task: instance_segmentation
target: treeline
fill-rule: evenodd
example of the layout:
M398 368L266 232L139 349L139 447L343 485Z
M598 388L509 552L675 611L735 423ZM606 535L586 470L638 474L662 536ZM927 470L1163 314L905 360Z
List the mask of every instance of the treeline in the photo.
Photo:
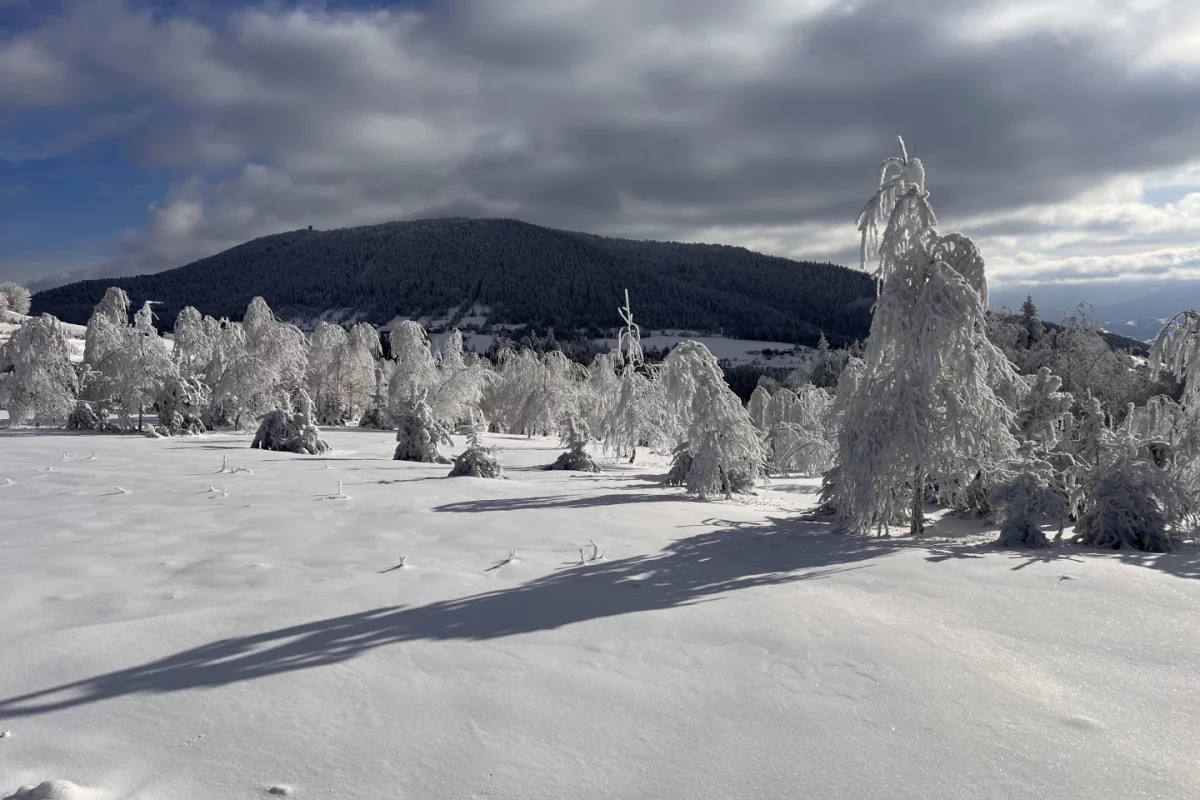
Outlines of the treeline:
M626 287L632 293L638 323L645 329L682 329L815 346L822 331L835 347L863 339L868 333L875 285L867 274L828 263L796 262L729 246L632 241L544 228L517 221L448 218L324 231L302 230L260 238L189 265L151 275L79 282L41 292L33 298L34 314L48 312L67 322L84 323L108 286L124 288L135 306L151 299L161 320L170 321L188 304L211 316L238 319L252 297L263 296L283 319L314 318L327 311L344 312L343 318L383 325L396 317L440 316L457 307L452 326L477 303L489 307L488 324L518 324L597 334L613 329L615 310Z

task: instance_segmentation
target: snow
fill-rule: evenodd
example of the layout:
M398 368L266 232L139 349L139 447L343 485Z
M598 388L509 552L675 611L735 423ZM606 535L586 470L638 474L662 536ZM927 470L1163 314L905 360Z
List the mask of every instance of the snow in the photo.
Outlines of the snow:
M815 501L816 480L777 481L744 502L703 503L656 485L666 462L613 465L599 475L541 471L560 451L557 441L492 435L508 481L444 480L448 467L393 461L390 432L325 428L334 452L325 459L249 449L249 434L154 440L134 437L0 430L0 730L0 798L71 800L246 797L290 793L299 798L940 798L1186 798L1200 794L1195 744L1200 660L1200 555L1193 549L1167 556L1092 551L1063 544L1034 554L988 547L995 529L934 515L922 540L847 537L800 513ZM594 539L605 556L579 565ZM341 481L348 498L327 503Z

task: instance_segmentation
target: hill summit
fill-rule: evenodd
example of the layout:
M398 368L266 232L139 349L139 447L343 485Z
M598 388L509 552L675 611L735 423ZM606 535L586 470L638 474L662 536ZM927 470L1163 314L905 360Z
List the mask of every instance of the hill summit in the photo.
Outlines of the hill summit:
M107 286L121 286L135 303L160 301L158 312L168 326L186 304L214 316L239 319L251 298L260 294L284 319L312 319L321 316L385 325L398 317L442 319L448 324L551 326L560 331L607 331L619 324L616 309L628 287L637 321L646 329L672 329L724 334L730 337L815 344L823 330L834 346L867 337L875 285L866 273L827 263L799 262L731 246L630 240L552 229L508 219L441 218L322 231L305 229L262 237L181 267L150 275L76 282L37 293L33 300L33 314L49 312L68 322L85 323Z

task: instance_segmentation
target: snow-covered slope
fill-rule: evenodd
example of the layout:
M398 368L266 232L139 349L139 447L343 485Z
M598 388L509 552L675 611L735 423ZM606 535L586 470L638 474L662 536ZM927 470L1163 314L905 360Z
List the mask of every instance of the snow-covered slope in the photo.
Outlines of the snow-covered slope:
M654 485L663 465L614 466L599 475L538 471L559 452L551 441L495 437L510 480L443 479L448 468L389 461L393 442L385 432L326 431L336 451L328 460L249 450L247 436L221 435L185 440L0 431L0 734L0 797L56 779L75 797L232 799L288 792L303 798L939 798L1186 798L1200 796L1197 758L1200 566L1196 551L1159 557L1090 552L1065 546L1046 554L999 552L982 544L990 534L970 522L968 537L919 541L847 538L799 515L813 500L814 481L780 481L745 504L702 503ZM223 458L246 471L218 474ZM605 556L580 565L592 552L593 539ZM340 480L348 500L331 500Z

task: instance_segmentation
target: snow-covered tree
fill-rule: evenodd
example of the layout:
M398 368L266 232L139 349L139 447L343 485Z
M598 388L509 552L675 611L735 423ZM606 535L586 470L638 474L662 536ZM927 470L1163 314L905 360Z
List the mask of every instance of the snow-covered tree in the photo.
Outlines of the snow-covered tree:
M28 315L31 307L31 296L29 291L22 285L9 281L2 281L0 285L0 312L5 310L22 315Z
M641 333L640 328L633 320L633 316L630 305L629 291L625 288L625 305L617 310L624 324L619 333L618 340L618 350L623 356L625 363L635 368L643 364L645 360L641 343Z
M1075 400L1070 393L1061 392L1062 379L1051 374L1048 367L1042 367L1029 383L1029 389L1017 411L1015 423L1023 439L1034 444L1041 452L1048 452L1056 446L1065 433L1069 432L1072 418L1070 410Z
M990 502L1001 525L1001 532L996 544L1003 547L1024 547L1041 548L1049 546L1049 541L1039 526L1044 523L1064 524L1071 514L1068 488L1063 484L1061 474L1043 455L1034 444L1027 442L1022 446L1003 479L991 494Z
M720 494L728 498L734 492L747 492L763 473L766 454L761 435L755 428L745 408L726 383L717 360L703 344L690 341L681 343L670 352L663 364L662 380L678 443L675 463L669 480L684 484L689 492L704 497Z
M518 351L505 350L500 353L499 375L490 389L486 404L493 420L503 429L509 432L531 436L552 434L557 431L558 424L565 412L575 410L586 387L586 369L568 359L558 350L539 355L531 349Z
M621 383L621 355L616 351L597 354L588 368L588 377L586 390L580 401L580 411L591 432L601 433L605 428L607 420L615 407L619 396Z
M130 431L136 416L138 430L142 430L145 411L153 409L166 380L177 373L177 366L155 326L151 302L147 301L137 312L132 326L125 323L128 299L121 289L110 288L90 319L86 333L84 362L86 397L95 400L103 415L111 412L118 414L123 428Z
M0 407L9 409L10 425L62 425L76 406L78 379L70 360L71 350L69 339L59 320L47 313L39 317L26 320L0 349Z
M456 329L448 336L439 356L437 367L428 401L436 419L448 425L452 425L474 419L481 414L481 404L484 392L490 382L496 378L496 374L483 363L478 361L468 364L465 358L461 333Z
M322 425L344 425L350 412L344 389L342 377L342 358L348 338L345 328L325 321L319 321L311 336L307 369L308 373L307 385L311 394L317 420Z
M396 370L395 362L388 360L380 360L375 362L374 369L375 388L366 410L360 418L359 427L373 428L381 430L390 430L394 428L394 418L389 410L388 391L389 383Z
M811 384L804 384L796 391L782 387L772 395L765 413L765 432L770 465L774 471L809 476L821 475L831 467L834 453L834 422L833 399L826 391Z
M907 515L913 535L922 532L925 488L932 485L941 499L952 501L1011 458L1018 444L1010 432L1012 413L992 390L997 371L1015 374L1001 352L986 339L987 290L982 259L971 240L958 234L938 235L920 160L909 157L901 142L902 157L884 161L879 190L859 216L864 263L877 254L879 293L865 356L866 370L861 387L840 415L837 477L826 483L826 500L851 530L881 529ZM887 221L881 238L878 225Z
M828 341L822 331L816 349L808 366L806 377L808 383L821 388L835 388L846 360L845 351L840 350L836 352L831 350Z
M187 377L203 375L213 356L213 352L220 329L220 323L212 317L205 317L196 309L188 305L177 316L173 330L173 349L172 354L181 375Z
M1168 552L1176 549L1189 528L1195 512L1182 483L1171 473L1132 453L1124 453L1103 463L1091 471L1082 488L1082 500L1075 528L1077 542L1086 545L1119 549L1124 547L1149 552Z
M557 470L580 471L596 473L601 471L600 467L585 449L592 437L586 421L577 414L568 413L560 425L560 442L569 449L560 455L555 462L544 468L548 470Z
M1175 468L1193 508L1200 509L1200 313L1194 310L1180 313L1167 322L1157 338L1149 357L1153 378L1165 373L1184 383L1184 387L1171 444L1175 452Z
M758 430L765 432L768 430L767 411L772 399L772 395L763 384L761 377L747 402L747 410L752 422Z
M443 443L449 446L453 445L448 429L435 419L429 406L421 399L405 402L396 418L397 446L392 459L416 462L450 464L450 460L439 452L438 445Z
M467 448L454 459L453 466L448 477L471 477L493 479L499 479L504 477L501 465L495 455L494 449L484 446L480 437L483 425L472 422L471 431L468 437Z
M620 377L616 400L603 421L599 434L606 450L620 457L629 454L629 464L635 461L637 447L646 447L657 452L670 452L678 443L678 434L670 418L661 369L647 365L642 371L626 367Z
M1022 306L1019 318L1020 323L1025 332L1027 348L1039 343L1044 336L1045 328L1030 294L1028 295Z
M392 356L397 368L389 381L389 401L394 414L403 413L408 403L424 400L438 383L436 365L425 330L419 323L404 319L391 330L390 339Z
M308 343L303 333L294 326L277 320L262 297L255 297L249 305L242 323L224 323L213 347L213 358L206 376L212 390L212 417L215 424L233 424L236 428L249 419L256 419L274 406L281 395L294 396L303 386L307 362Z
M165 376L156 402L162 434L171 435L199 435L207 430L202 416L208 407L209 389L197 376L186 377L175 370Z
M125 343L125 332L129 322L128 318L130 303L128 296L123 290L117 287L109 287L100 301L95 307L86 328L83 361L84 369L95 369L114 351L121 348Z
M311 399L304 389L298 389L294 404L285 394L281 407L267 413L260 418L260 425L251 444L252 448L312 455L317 455L328 452L331 448L321 437L313 416Z

